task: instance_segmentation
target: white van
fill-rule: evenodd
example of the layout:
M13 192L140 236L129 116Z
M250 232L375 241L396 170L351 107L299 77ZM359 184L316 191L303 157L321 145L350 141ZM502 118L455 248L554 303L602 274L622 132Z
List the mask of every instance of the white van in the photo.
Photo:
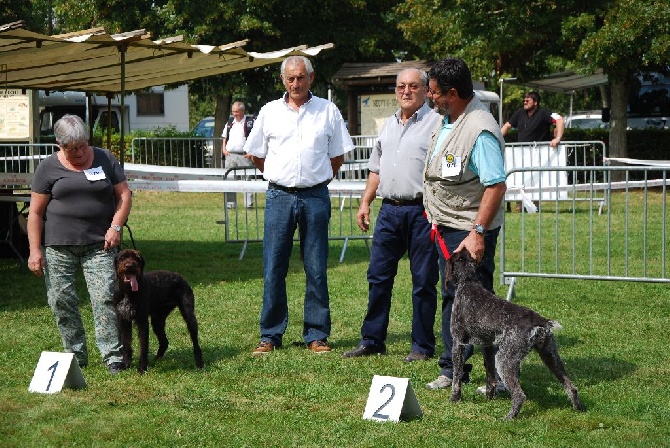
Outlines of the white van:
M602 115L600 111L595 112L578 112L566 118L565 123L565 128L578 128L582 129L605 128L609 127L609 123L603 122L602 119Z

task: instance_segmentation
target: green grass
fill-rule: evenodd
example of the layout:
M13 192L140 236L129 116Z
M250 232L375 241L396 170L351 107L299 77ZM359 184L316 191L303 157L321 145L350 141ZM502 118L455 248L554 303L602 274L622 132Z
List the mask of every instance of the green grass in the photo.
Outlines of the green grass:
M295 249L288 278L290 321L283 348L261 359L250 355L257 342L262 292L261 244L250 244L243 260L239 262L240 244L224 244L224 228L214 222L221 219L222 195L137 192L129 222L138 247L147 259L147 268L180 271L194 287L205 365L203 372L195 369L185 325L176 312L168 320L169 349L164 360L150 362L148 373L141 377L134 369L112 377L104 368L95 345L90 305L85 295L81 305L89 341L90 363L83 371L89 388L50 395L28 393L28 387L41 352L63 350L53 317L46 304L44 284L13 260L0 259L0 327L5 331L0 341L0 447L88 446L241 446L406 447L420 446L507 447L557 447L670 446L670 400L667 329L670 316L670 287L659 284L519 278L516 301L562 323L565 328L556 334L562 356L587 408L587 413L573 412L563 390L533 353L522 366L522 385L528 397L519 417L513 422L502 421L511 404L506 396L489 401L474 392L484 380L481 354L474 354L473 383L465 385L462 403L449 402L450 391L429 391L423 386L438 375L437 360L406 364L402 360L410 348L411 290L407 260L403 260L396 283L386 356L363 359L342 359L341 353L356 346L367 301L367 250L363 241L350 242L343 264L338 262L342 241L331 242L329 278L333 324L330 354L313 355L297 344L301 341L304 276ZM424 413L422 418L395 424L362 420L371 381L374 374L410 378ZM504 297L507 287L496 285L498 293ZM151 351L157 348L152 334Z

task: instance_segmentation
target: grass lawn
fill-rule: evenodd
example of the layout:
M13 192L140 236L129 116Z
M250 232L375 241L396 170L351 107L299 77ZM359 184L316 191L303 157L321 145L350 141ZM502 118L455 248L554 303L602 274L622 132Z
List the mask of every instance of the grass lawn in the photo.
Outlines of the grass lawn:
M0 340L0 447L101 446L147 447L184 446L284 447L289 446L352 447L491 447L589 447L670 446L670 373L668 339L670 316L670 287L661 284L520 278L515 301L560 322L565 327L557 335L561 356L588 410L584 414L573 411L563 389L533 352L522 365L522 385L528 399L515 422L502 421L511 404L506 396L489 401L474 392L485 381L480 351L473 357L472 383L464 386L462 403L449 402L450 390L428 391L424 385L438 375L437 360L405 364L402 359L410 349L411 291L407 260L403 260L395 286L386 356L344 360L341 354L357 345L367 302L367 250L363 241L350 242L343 263L338 262L343 241L331 242L329 277L333 326L330 341L333 353L313 356L301 344L304 277L295 246L288 279L290 321L283 348L265 357L253 357L250 352L259 340L258 325L263 290L261 244L251 244L240 262L240 244L224 244L224 227L214 222L221 219L222 194L206 194L137 192L129 222L138 248L147 258L147 268L180 271L194 287L205 370L195 370L191 344L179 312L170 315L167 330L171 345L162 361L150 360L148 373L141 377L134 368L112 377L103 366L94 339L91 311L83 283L81 308L88 337L90 365L82 370L89 387L83 390L66 389L52 396L27 392L41 351L62 351L60 338L46 299L44 283L10 259L0 259L0 326L5 333ZM372 378L374 374L409 378L424 414L421 418L394 424L362 420ZM507 286L496 285L498 294L505 297ZM150 351L158 348L152 333ZM439 335L440 317L434 326Z

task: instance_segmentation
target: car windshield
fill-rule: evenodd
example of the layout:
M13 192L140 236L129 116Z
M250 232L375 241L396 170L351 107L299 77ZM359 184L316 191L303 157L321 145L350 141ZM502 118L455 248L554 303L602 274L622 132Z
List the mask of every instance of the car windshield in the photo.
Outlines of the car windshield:
M568 127L573 128L589 129L596 128L601 128L606 126L606 123L602 122L603 121L599 118L574 118L569 120Z
M214 119L210 117L203 119L197 123L192 132L196 135L209 138L213 137L214 129Z

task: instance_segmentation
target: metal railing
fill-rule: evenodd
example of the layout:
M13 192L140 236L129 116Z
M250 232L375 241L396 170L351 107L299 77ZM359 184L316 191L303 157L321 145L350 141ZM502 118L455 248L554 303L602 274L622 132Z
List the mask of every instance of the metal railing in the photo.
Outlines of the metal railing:
M506 213L500 243L500 282L510 285L507 296L508 300L513 297L517 277L527 277L654 282L670 283L670 273L667 267L667 256L670 243L670 227L667 222L668 216L667 190L669 170L651 166L622 167L595 166L591 167L550 167L517 169L508 173L522 172L527 173L572 174L573 178L588 179L584 182L553 186L550 190L535 187L530 191L538 195L540 207L537 213ZM602 196L606 202L605 212L600 206ZM566 194L568 199L562 199L562 193ZM623 179L616 182L608 179Z
M192 168L219 168L223 167L221 157L217 157L220 153L223 138L181 137L161 138L137 137L131 140L130 158L131 163L164 166L170 166Z
M553 171L525 170L525 168L560 167L576 167L603 166L607 155L605 144L599 141L566 141L555 147L551 147L548 142L510 143L505 145L504 157L505 167L508 173L507 184L509 190L505 197L505 201L521 201L525 196L527 200L537 201L539 197L539 191L545 191L544 200L551 199L548 194L553 194L555 186L565 186L577 183L600 182L608 180L604 178L593 177L608 174L589 170L567 171ZM569 190L560 189L555 191L559 200L567 200L572 199L567 195ZM535 188L532 194L528 193Z
M7 143L4 143L0 145L0 188L23 189L28 189L32 180L32 175L40 161L58 150L58 146L54 144Z

